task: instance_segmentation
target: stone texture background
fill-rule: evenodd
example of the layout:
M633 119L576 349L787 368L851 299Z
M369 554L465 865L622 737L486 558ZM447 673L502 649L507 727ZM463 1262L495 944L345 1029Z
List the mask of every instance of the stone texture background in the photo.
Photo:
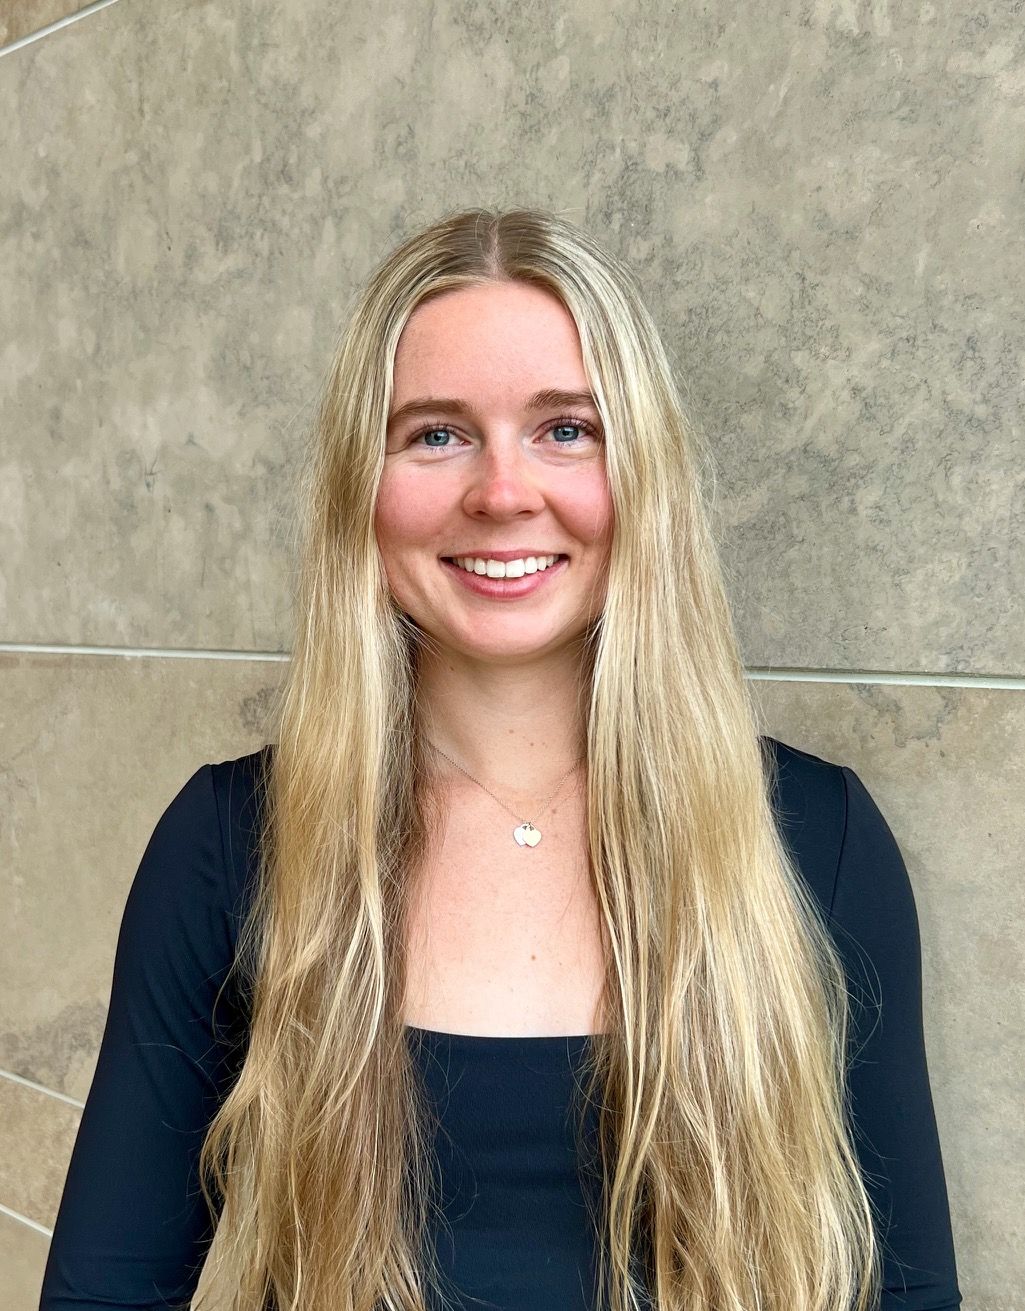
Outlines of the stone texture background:
M198 764L256 749L290 640L288 531L300 438L353 286L399 236L446 210L471 204L544 204L583 224L636 266L718 463L716 515L742 642L767 732L857 770L887 817L909 864L922 924L927 1037L966 1308L1007 1311L1025 1307L1023 843L1025 444L1022 431L1025 239L1025 31L1020 4L817 0L761 6L630 0L618 6L456 3L361 6L324 0L120 0L101 9L52 0L6 4L0 34L0 119L9 125L0 188L0 888L0 1290L10 1311L34 1308L49 1234L102 1029L120 913L140 854L162 808ZM79 20L20 46L11 43L78 9Z

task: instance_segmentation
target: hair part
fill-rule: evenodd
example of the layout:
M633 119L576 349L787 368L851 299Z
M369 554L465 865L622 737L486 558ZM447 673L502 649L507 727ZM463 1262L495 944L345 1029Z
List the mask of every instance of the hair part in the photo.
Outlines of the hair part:
M880 1255L844 1105L847 999L844 971L818 909L782 842L772 810L772 755L760 741L706 507L699 439L691 427L663 344L629 268L576 226L545 210L464 210L406 238L372 273L356 299L323 388L304 471L293 653L274 709L278 732L263 791L259 875L235 960L250 1027L242 1071L211 1123L201 1153L202 1190L219 1222L214 1275L235 1311L424 1311L443 1289L428 1236L440 1217L429 1165L434 1120L408 1049L403 1014L411 875L430 851L429 756L415 694L424 635L390 597L373 530L397 340L417 305L460 287L510 280L549 290L572 314L605 434L605 459L615 520L603 612L581 642L581 707L587 728L588 862L605 944L604 1031L593 1036L578 1104L598 1108L596 1233L601 1277L611 1311L654 1305L672 1311L868 1311L880 1294Z

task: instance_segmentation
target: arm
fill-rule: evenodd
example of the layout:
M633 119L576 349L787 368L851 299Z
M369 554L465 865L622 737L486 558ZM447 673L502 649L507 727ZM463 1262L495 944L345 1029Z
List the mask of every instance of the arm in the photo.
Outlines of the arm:
M40 1311L97 1311L164 1308L175 1299L187 1303L195 1288L213 1231L199 1186L197 1161L205 1130L237 1071L238 1016L231 983L218 1002L214 1029L214 1003L233 958L232 898L210 765L204 765L187 781L160 817L143 855L126 902L116 950L109 1007L95 1072L81 1119L52 1238L41 1292Z
M895 838L864 785L852 770L842 766L846 799L846 822L831 910L831 924L848 973L852 1012L848 1089L857 1149L868 1193L877 1211L884 1260L881 1311L953 1311L961 1304L943 1165L929 1081L923 1028L921 951L918 919L911 883Z

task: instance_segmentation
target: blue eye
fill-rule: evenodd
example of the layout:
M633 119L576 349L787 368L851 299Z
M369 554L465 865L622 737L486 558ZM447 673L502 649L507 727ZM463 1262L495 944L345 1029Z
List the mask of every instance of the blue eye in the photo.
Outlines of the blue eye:
M584 424L576 421L564 421L552 426L555 430L562 428L563 430L575 428L583 430L585 426Z
M546 432L561 429L576 429L595 440L600 440L600 433L593 425L585 421L570 417L562 417L552 421L546 428ZM452 430L446 425L437 424L421 429L412 435L408 444L413 445L422 438L428 438L438 434L451 434ZM555 445L575 447L584 444L579 436L570 441L556 441ZM442 450L449 449L449 445L433 445L425 442L424 449L433 450Z

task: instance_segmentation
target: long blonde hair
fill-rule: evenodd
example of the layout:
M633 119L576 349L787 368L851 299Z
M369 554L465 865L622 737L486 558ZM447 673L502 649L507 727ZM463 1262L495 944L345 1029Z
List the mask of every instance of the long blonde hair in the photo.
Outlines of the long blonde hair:
M200 1159L205 1199L219 1214L216 1283L229 1290L231 1311L423 1311L438 1277L430 1249L429 1112L406 1040L403 1011L409 879L431 840L423 787L429 761L416 705L417 633L389 595L373 529L397 339L414 308L444 291L501 279L548 289L572 314L602 421L615 526L603 613L586 637L588 859L606 946L606 1031L593 1036L585 1093L600 1110L601 1211L594 1213L601 1273L613 1311L653 1304L667 1311L868 1311L880 1293L880 1255L845 1111L847 996L843 969L820 912L781 840L771 807L772 763L757 730L700 482L704 467L661 339L629 269L573 224L544 210L469 211L448 215L404 241L374 271L355 300L321 396L306 470L294 647L277 706L278 735L266 781L257 889L235 961L252 1001L248 1045L241 1073L209 1127Z

